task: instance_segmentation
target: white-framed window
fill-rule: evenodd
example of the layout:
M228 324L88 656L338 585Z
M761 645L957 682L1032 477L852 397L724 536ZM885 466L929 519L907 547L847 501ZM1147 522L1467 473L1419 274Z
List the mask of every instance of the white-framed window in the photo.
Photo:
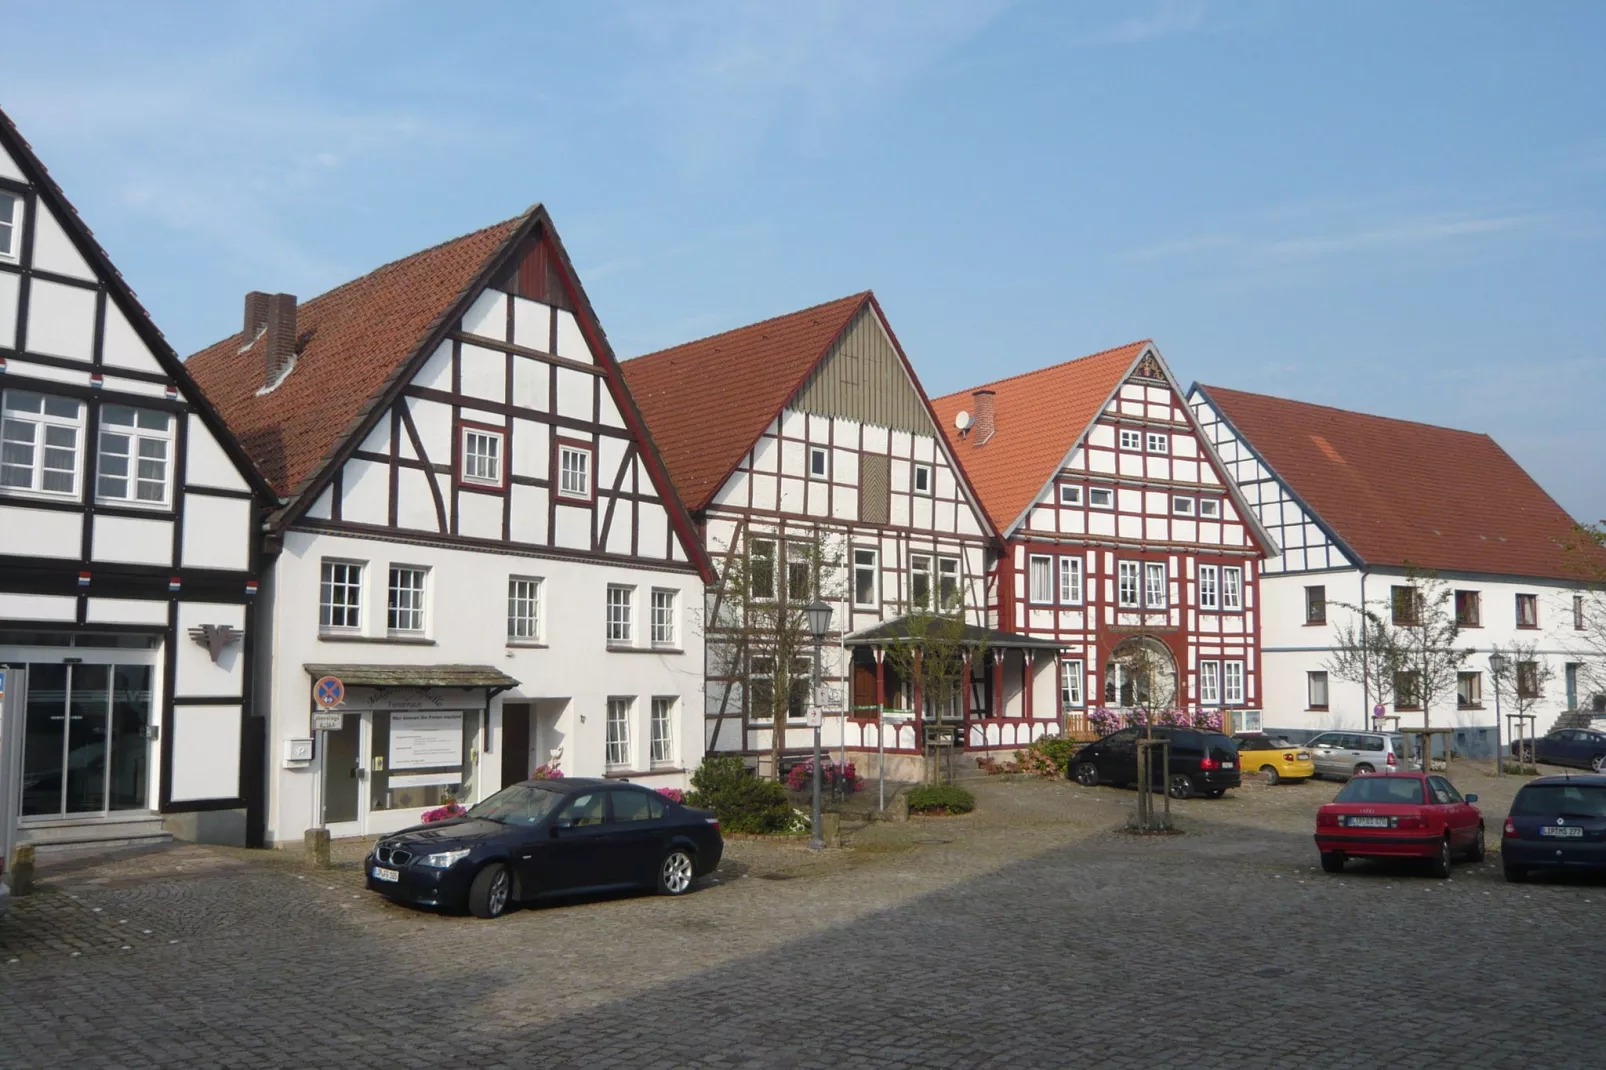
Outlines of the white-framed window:
M825 447L811 446L809 450L809 474L811 478L820 479L826 479L828 475L828 451Z
M932 556L923 554L910 554L910 593L912 605L931 608L932 586Z
M857 548L853 550L853 601L856 606L875 606L879 604L879 580L878 551L873 549Z
M1239 610L1243 609L1242 592L1242 569L1238 567L1222 567L1221 572L1222 587L1221 592L1221 609L1226 610Z
M1152 454L1164 454L1169 452L1170 437L1167 433L1149 432L1146 437L1147 451Z
M1082 603L1083 598L1083 562L1079 557L1069 556L1062 556L1059 560L1059 601L1063 604L1073 605Z
M1118 563L1118 605L1122 607L1136 608L1140 606L1139 562L1123 561Z
M359 629L361 625L362 584L364 565L356 562L324 560L321 565L319 629L353 631Z
M1223 662L1223 700L1225 704L1242 704L1244 700L1244 665L1242 661L1230 660Z
M607 701L606 724L606 741L605 764L610 769L628 768L630 764L630 723L633 699L621 697L610 697Z
M1059 501L1061 505L1078 506L1082 504L1082 496L1083 488L1079 485L1059 484Z
M1211 565L1201 565L1198 572L1198 604L1201 609L1219 609L1219 570L1217 566Z
M126 501L140 504L165 505L169 503L174 421L170 413L109 404L101 407L97 468L96 497L104 501Z
M1192 516L1195 512L1195 501L1192 497L1182 496L1172 496L1172 511L1175 516Z
M468 484L501 488L504 484L505 431L467 424L461 426L461 482ZM581 496L589 496L588 488ZM560 451L571 447L560 447Z
M913 489L916 494L929 496L933 494L934 481L933 476L933 469L931 465L917 462L912 465L912 483Z
M938 557L938 597L941 608L951 608L959 605L961 601L960 578L960 562L958 558Z
M1212 519L1220 518L1221 513L1220 500L1213 498L1200 498L1198 504L1198 514L1201 518Z
M751 598L760 599L771 599L775 597L776 555L776 543L772 540L754 538L748 542L748 593Z
M630 645L633 641L633 622L632 618L634 587L628 585L608 584L606 595L606 638L609 645Z
M678 592L672 589L654 588L651 594L651 641L656 646L673 646L677 640L677 620Z
M392 565L388 571L387 630L393 633L422 633L425 629L425 608L426 586L428 570L420 567Z
M558 493L560 497L575 499L592 500L593 494L592 468L593 450L588 446L560 444L558 448L559 472L559 484Z
M0 397L0 487L74 498L79 490L78 477L85 412L85 404L73 399L20 390L6 390Z
M1167 568L1164 562L1144 562L1144 600L1147 607L1153 609L1164 609L1168 603L1167 580Z
M1308 708L1314 710L1329 710L1329 702L1328 687L1329 679L1327 671L1307 671L1307 693Z
M1201 704L1220 704L1220 662L1213 660L1203 660L1199 662L1198 679L1199 700Z
M1084 706L1084 662L1080 659L1064 659L1061 663L1061 705L1064 710L1078 709Z
M785 597L791 602L807 602L813 597L814 587L815 555L811 546L805 543L789 543L785 545L786 555L786 586Z
M1090 508L1101 509L1112 509L1114 504L1113 489L1092 487L1088 489L1088 504Z
M5 192L0 192L0 260L15 261L20 259L22 236L22 224L23 202L20 196Z
M673 697L654 697L652 703L650 733L650 761L653 766L673 765L675 761L674 750L674 714L678 700Z
M1136 430L1120 429L1119 438L1120 449L1130 451L1142 451L1142 433Z
M1030 555L1028 563L1029 598L1032 603L1051 603L1054 599L1053 568L1053 558L1048 555Z
M508 587L508 625L507 636L509 640L535 642L541 639L542 614L541 610L542 580L538 578L510 577Z

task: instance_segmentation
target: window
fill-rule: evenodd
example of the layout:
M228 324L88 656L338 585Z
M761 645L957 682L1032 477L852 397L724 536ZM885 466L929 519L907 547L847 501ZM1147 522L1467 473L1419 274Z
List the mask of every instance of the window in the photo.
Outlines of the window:
M1242 592L1242 569L1238 567L1221 567L1221 609L1226 610L1239 610L1243 609Z
M771 540L753 539L749 544L748 579L749 597L761 599L770 599L775 597L775 570L776 544Z
M169 413L118 405L104 405L101 410L96 494L99 499L155 504L167 504L174 420Z
M1166 564L1159 562L1145 562L1144 567L1144 589L1145 605L1149 608L1165 608L1168 603Z
M1203 704L1219 704L1220 700L1219 677L1220 664L1216 660L1200 661L1198 674L1199 690L1199 701Z
M674 742L673 719L677 699L670 697L657 697L652 700L651 727L650 743L651 747L650 759L653 766L674 765Z
M1329 709L1328 684L1328 673L1324 671L1309 671L1307 675L1308 708L1312 710L1325 710Z
M22 199L16 195L0 192L0 259L15 260L20 258L22 226Z
M749 686L751 692L749 710L754 717L772 721L775 713L775 660L771 657L753 656L750 661ZM796 658L792 660L788 681L789 688L786 715L789 720L802 720L806 717L811 685L811 664L808 658Z
M592 449L588 446L559 444L559 497L587 500L592 500Z
M1078 709L1084 706L1084 662L1079 659L1062 660L1061 689L1061 709L1068 710Z
M1142 447L1142 437L1140 432L1135 430L1121 429L1119 441L1121 450L1140 451Z
M1060 484L1059 489L1059 501L1061 505L1078 506L1082 504L1082 486L1076 485Z
M1090 507L1101 509L1113 509L1113 491L1108 488L1090 488L1088 492L1088 503Z
M4 391L0 406L0 487L74 497L78 491L80 440L84 416L84 405L76 400L22 391Z
M1083 563L1079 557L1065 556L1060 558L1059 591L1059 599L1062 604L1080 604L1083 599L1082 569Z
M387 629L392 632L422 633L424 629L426 569L404 566L392 566L389 571L387 621Z
M913 468L913 487L915 494L930 496L933 492L933 472L931 464L914 463Z
M609 769L628 768L630 761L630 719L632 700L625 698L608 698L607 703L606 728L606 747L605 762Z
M461 461L461 481L468 484L501 488L503 484L503 459L504 431L464 424L461 429L462 444ZM589 461L589 452L560 446L560 455L566 449ZM588 481L574 496L589 497Z
M327 630L357 630L360 626L361 590L363 566L358 563L331 561L323 561L321 569L320 600L320 628Z
M960 585L960 561L956 558L939 558L938 596L941 606L946 609L958 606L961 602Z
M1517 626L1523 628L1538 628L1537 595L1531 594L1516 594L1516 618Z
M1420 605L1420 594L1413 586L1391 586L1391 599L1392 621L1395 625L1411 626L1418 623L1418 612Z
M1208 565L1199 567L1198 594L1198 603L1200 608L1211 609L1219 609L1219 570L1217 566Z
M1539 668L1539 663L1535 661L1518 661L1516 665L1516 692L1518 697L1524 699L1538 699L1541 695L1541 686Z
M1240 661L1224 661L1223 666L1223 700L1225 704L1242 704L1244 700L1244 663Z
M540 641L541 636L541 622L540 601L542 580L533 578L514 578L509 579L508 592L508 640Z
M871 549L855 549L853 557L854 563L854 604L860 606L874 606L878 604L878 551Z
M1215 519L1221 516L1221 504L1219 499L1207 498L1200 498L1198 504L1198 515L1202 518Z
M1049 603L1053 601L1053 584L1052 575L1053 559L1047 555L1032 555L1029 560L1029 600L1034 603Z
M637 788L625 788L609 791L612 807L612 820L617 823L626 823L661 819L664 813L663 798L655 792Z
M1326 623L1325 585L1305 586L1305 608L1306 624L1317 625Z
M1573 629L1578 630L1585 630L1586 626L1584 596L1575 594L1572 598L1572 607Z
M1195 509L1195 501L1192 497L1175 496L1172 500L1172 513L1179 516L1193 516Z
M611 645L629 645L633 642L632 615L634 587L630 586L610 584L607 588L606 597L606 640Z
M811 478L822 479L828 478L828 459L827 450L822 447L809 447L809 474Z
M1481 708L1483 704L1481 688L1482 673L1475 671L1457 672L1457 704L1459 709L1472 709Z
M1147 436L1147 449L1149 453L1169 453L1169 435L1163 433L1149 432Z
M1400 671L1394 673L1394 705L1397 710L1415 710L1421 708L1420 676L1419 671Z
M1123 607L1139 607L1139 564L1135 562L1118 562L1118 604Z
M676 624L678 599L677 592L671 589L654 588L651 595L651 640L654 646L673 646L677 638Z
M1454 594L1455 618L1457 625L1463 627L1478 627L1481 623L1481 611L1480 594L1476 591L1456 590Z

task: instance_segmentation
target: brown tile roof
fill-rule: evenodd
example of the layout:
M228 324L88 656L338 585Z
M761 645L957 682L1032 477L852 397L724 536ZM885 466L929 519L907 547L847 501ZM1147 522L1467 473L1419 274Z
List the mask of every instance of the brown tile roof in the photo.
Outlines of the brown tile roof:
M868 291L625 361L619 366L687 508L696 513L707 506L733 469L863 307L874 299Z
M260 336L242 353L243 336L237 333L189 357L185 364L280 497L295 497L359 420L393 375L398 373L444 315L537 207L521 215L400 259L301 304L297 310L298 352L294 369L274 391L262 395L265 338Z
M1050 479L1150 342L1144 340L931 400L939 422L996 528L1005 534ZM961 409L974 413L974 390L993 389L996 430L990 439L978 444L970 437L960 438L953 419Z
M1579 578L1580 556L1561 549L1576 527L1573 520L1490 436L1200 384L1197 388L1285 483L1366 565L1413 566L1436 570L1559 579Z

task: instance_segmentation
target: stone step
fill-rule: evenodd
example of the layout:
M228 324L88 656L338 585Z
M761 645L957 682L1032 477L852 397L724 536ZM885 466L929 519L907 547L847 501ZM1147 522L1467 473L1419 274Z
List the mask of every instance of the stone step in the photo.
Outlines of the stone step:
M147 811L130 811L124 814L107 817L65 818L24 825L18 830L18 842L33 844L38 855L60 852L150 845L171 842L174 836L164 828L162 815Z

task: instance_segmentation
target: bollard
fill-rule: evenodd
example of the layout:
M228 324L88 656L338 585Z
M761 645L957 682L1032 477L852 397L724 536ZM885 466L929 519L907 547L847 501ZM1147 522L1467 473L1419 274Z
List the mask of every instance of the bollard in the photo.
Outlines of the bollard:
M827 847L842 847L841 824L841 814L834 812L822 813L822 839Z
M330 866L330 835L328 830L323 828L306 829L304 836L304 843L308 864L315 868L324 869Z
M12 895L19 897L29 895L33 889L35 870L35 848L33 844L24 843L15 845L9 866L7 870Z

